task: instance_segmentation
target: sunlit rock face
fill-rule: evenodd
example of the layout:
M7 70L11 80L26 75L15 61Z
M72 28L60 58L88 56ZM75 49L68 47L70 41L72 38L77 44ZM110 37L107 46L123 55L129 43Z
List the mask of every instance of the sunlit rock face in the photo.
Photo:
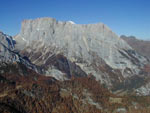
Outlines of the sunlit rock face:
M130 77L139 73L141 69L148 60L142 56L138 55L129 45L110 30L107 26L102 23L92 24L83 25L75 24L69 21L65 22L58 21L52 18L39 18L34 20L24 20L22 23L22 27L21 32L17 35L15 37L17 43L16 48L21 51L20 53L28 56L31 61L35 64L41 66L45 66L50 67L50 61L54 56L59 54L63 55L70 61L74 63L80 67L87 74L91 73L95 76L98 81L99 79L102 83L106 83L108 86L112 86L112 83L116 80L110 74L118 73L118 69L120 74L116 77L118 80L120 82L126 78ZM103 67L110 67L104 71L106 72L102 71Z

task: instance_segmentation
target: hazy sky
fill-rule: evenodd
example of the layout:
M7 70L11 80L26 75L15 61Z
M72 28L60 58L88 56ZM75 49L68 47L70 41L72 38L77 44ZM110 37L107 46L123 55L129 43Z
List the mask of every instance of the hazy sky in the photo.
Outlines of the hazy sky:
M133 35L139 38L144 39L150 39L150 0L0 0L0 30L10 35L14 35L18 33L20 31L21 25L21 21L25 19L32 19L40 17L52 17L58 19L56 20L66 21L71 20L78 24L82 24L95 23L101 22L105 24L111 28L113 32L117 33L119 35L123 34L126 35Z

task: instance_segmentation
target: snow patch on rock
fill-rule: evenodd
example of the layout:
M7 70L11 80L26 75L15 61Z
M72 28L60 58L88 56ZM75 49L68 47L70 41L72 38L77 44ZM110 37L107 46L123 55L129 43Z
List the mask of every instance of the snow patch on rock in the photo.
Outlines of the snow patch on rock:
M68 21L68 23L75 24L76 24L76 23L72 21Z

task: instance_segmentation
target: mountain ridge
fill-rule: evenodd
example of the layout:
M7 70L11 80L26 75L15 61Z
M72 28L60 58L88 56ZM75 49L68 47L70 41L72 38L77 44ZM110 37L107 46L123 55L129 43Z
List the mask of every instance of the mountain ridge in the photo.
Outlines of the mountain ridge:
M124 40L133 48L140 54L149 58L150 60L150 53L149 55L150 51L149 52L150 49L150 41L148 40L142 40L135 38L137 37L132 36L128 36L128 37L124 35L121 35L123 36L119 36Z

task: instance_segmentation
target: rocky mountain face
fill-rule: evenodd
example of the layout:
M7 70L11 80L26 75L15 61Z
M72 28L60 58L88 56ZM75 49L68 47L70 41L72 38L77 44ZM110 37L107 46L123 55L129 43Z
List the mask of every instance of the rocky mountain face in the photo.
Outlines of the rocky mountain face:
M7 67L7 65L15 65L19 67L22 67L19 65L25 65L27 68L32 69L35 71L37 71L38 68L30 62L30 60L26 57L21 57L21 55L16 51L15 50L15 46L16 42L12 37L5 34L1 32L0 33L0 70L1 68L0 73L4 73L4 71L8 72L12 70L7 69L9 70L3 70L2 67Z
M109 89L116 90L128 89L129 88L125 86L131 86L133 85L132 90L136 88L141 86L142 84L136 86L132 84L133 79L141 80L137 78L143 78L142 82L145 82L145 78L146 76L143 71L144 67L148 63L148 59L140 55L133 49L122 39L120 38L114 33L105 25L101 23L84 25L74 24L71 22L63 22L50 18L39 18L34 20L26 20L22 22L22 28L20 33L14 37L17 43L16 47L20 52L20 54L27 56L34 64L40 66L44 69L43 73L46 75L50 75L60 80L64 80L68 78L73 75L82 75L86 76L91 73L97 80L106 85ZM62 55L65 59L60 58ZM65 69L67 71L61 71ZM52 60L54 63L53 65Z
M120 36L120 38L122 38L124 40L134 49L140 54L148 58L149 60L150 58L150 41L142 40L140 40L133 36L130 36L128 37L124 35Z

